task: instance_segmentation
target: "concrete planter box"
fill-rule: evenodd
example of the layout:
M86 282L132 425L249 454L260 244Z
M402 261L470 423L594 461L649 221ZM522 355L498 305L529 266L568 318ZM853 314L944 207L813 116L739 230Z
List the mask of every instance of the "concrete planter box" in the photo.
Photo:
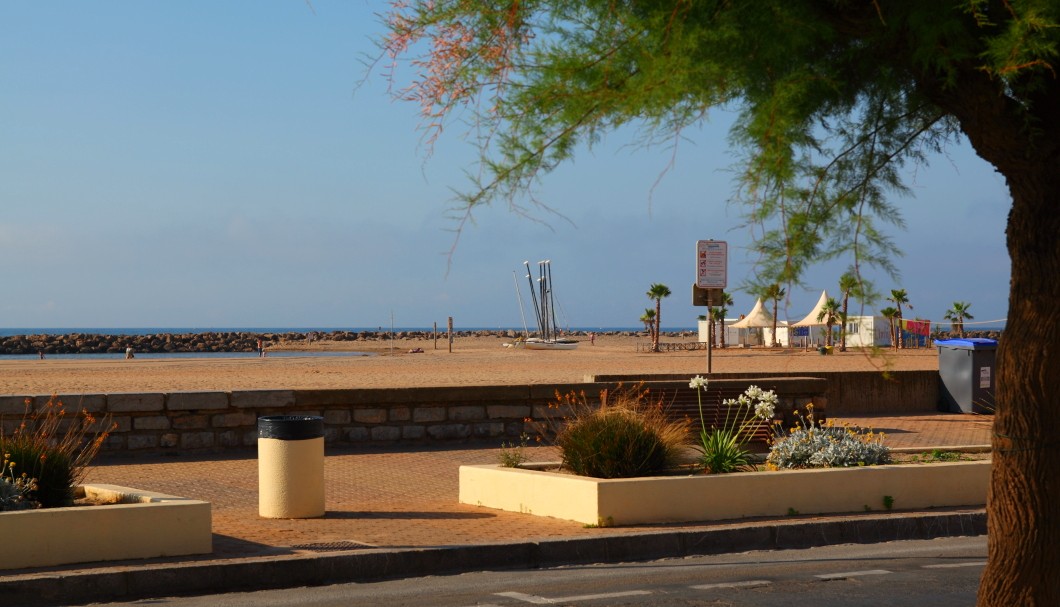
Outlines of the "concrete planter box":
M118 486L98 484L79 487L88 496L118 497L122 503L103 505L16 511L0 513L0 534L5 548L0 551L0 570L104 561L212 553L211 511L210 503Z
M893 509L918 509L934 507L984 506L990 477L990 461L955 462L704 475L649 477L626 479L598 479L529 468L507 468L495 465L460 466L459 476L459 499L461 503L593 524L624 525L737 519L747 517L779 517L796 511L801 514L860 512L885 509L884 496L893 498ZM557 464L535 464L534 468L553 467Z

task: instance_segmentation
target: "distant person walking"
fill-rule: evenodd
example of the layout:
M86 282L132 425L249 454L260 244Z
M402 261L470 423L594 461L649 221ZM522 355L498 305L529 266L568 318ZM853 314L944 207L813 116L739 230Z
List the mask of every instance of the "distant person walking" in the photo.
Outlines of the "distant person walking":
M259 356L260 357L264 357L264 348L263 341L259 338L257 341L257 348Z
M127 346L126 350L125 351L125 359L133 359L134 357L133 349L131 346Z
M589 337L590 335L590 341L591 345L595 345L595 332L590 332Z

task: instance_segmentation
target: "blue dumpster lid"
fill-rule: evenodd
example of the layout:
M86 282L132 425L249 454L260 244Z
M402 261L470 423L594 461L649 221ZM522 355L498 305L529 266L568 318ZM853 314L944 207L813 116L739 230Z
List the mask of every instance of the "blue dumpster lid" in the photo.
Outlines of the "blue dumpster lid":
M934 342L937 347L947 347L961 349L983 350L988 349L996 349L998 343L996 339L982 338L967 338L965 339L959 339L937 340Z

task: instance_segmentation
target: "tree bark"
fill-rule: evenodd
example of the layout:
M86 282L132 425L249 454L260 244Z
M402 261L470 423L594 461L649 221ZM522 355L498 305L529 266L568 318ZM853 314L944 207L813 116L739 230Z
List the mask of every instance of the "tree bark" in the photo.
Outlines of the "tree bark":
M992 476L988 499L988 563L980 582L978 601L979 607L1044 606L1060 605L1060 211L1060 118L1055 110L1060 99L1060 86L1054 78L1033 104L1018 102L1005 93L1004 83L970 66L950 88L928 83L921 90L956 117L975 150L1005 177L1013 200L1005 233L1011 268L1008 321L997 351Z
M661 327L661 298L656 298L656 312L654 324L652 352L659 352L659 343Z
M980 583L979 605L992 607L1060 605L1060 216L1055 205L1060 196L1060 165L1054 160L1048 168L1026 174L1007 175L1014 202L1007 226L1007 241L1012 267L1008 322L998 348L992 479L988 500L988 539L989 561Z

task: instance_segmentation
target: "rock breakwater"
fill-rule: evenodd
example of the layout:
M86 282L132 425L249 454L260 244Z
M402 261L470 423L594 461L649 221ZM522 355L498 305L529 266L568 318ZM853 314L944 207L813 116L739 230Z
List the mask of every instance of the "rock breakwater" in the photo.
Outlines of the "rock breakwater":
M260 339L266 348L282 349L286 345L310 345L314 342L381 342L392 339L407 341L434 339L432 331L397 331L392 334L387 331L332 331L309 333L290 332L282 333L228 332L166 333L136 335L80 334L82 333L19 335L0 338L0 354L19 355L46 354L86 354L123 353L128 347L139 353L255 352ZM478 330L474 331L454 331L454 337L492 337L512 339L521 333L511 330ZM596 332L602 335L636 336L636 332L622 331ZM568 335L586 337L588 332L574 331ZM691 336L692 332L673 332L673 336ZM438 336L442 340L446 334L439 332Z

